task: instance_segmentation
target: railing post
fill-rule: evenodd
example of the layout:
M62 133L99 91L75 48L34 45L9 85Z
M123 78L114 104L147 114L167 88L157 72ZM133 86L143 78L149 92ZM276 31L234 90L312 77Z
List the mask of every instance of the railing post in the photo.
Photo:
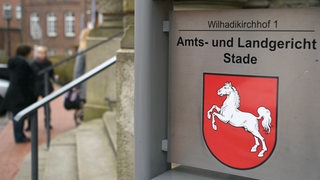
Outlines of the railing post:
M29 117L31 122L31 149L32 167L31 172L32 176L32 180L38 180L38 118L37 111L35 111L31 113Z
M47 142L46 147L47 145L47 150L49 150L50 144L50 138L51 140L50 133L50 114L49 103L47 103L44 105L45 115L45 124L46 128ZM45 72L44 75L44 94L46 97L49 93L49 72Z

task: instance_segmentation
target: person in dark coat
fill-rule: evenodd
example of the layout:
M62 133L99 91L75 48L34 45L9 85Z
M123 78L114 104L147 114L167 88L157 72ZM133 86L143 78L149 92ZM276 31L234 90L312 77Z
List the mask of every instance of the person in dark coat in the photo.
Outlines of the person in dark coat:
M52 67L52 62L48 59L47 54L47 50L45 47L41 46L40 46L36 48L36 52L34 61L31 64L32 69L33 69L36 74L36 76L35 91L37 95L42 97L46 96L45 91L45 85L44 78L44 74L40 75L39 76L39 72L45 69L45 68ZM49 93L53 92L53 86L50 80L50 79L54 80L55 78L55 74L53 69L52 69L48 72L49 78L48 84L49 86L48 91Z
M52 66L52 62L48 59L47 54L47 48L43 46L40 46L36 48L35 53L35 57L34 61L31 64L31 66L33 70L36 75L35 80L35 93L37 97L42 97L42 98L46 96L45 89L44 74L40 75L39 74L40 71L44 70L44 69ZM58 79L55 76L54 70L52 69L47 73L49 73L48 76L49 78L47 84L48 82L48 94L52 92L53 92L53 86L50 80L53 80ZM49 104L48 105L49 115L50 117L50 112L51 110ZM27 130L30 130L30 121L29 123L29 128L28 126ZM50 129L52 129L51 123L49 126ZM46 120L45 123L45 127L47 127L46 124ZM49 122L51 118L49 117Z
M5 100L4 105L5 103L6 110L12 113L13 117L20 111L27 107L36 101L36 97L34 91L34 79L35 77L32 69L27 59L31 57L32 51L32 47L26 45L22 45L17 48L16 52L16 56L9 59L8 62L8 66L10 77L10 84L6 94ZM14 136L16 143L21 143L31 141L23 132L24 120L17 121L13 120Z

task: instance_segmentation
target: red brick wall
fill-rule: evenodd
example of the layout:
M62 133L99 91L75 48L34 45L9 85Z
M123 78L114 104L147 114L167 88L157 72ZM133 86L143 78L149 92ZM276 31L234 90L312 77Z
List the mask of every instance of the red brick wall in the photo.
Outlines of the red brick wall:
M17 19L15 15L16 15L16 7L20 4L20 0L1 0L0 3L0 27L6 27L7 25L7 24L3 17L3 5L5 4L9 4L13 7L12 8L13 17L11 21L11 26L17 28L21 27L20 26L21 20Z
M34 11L39 15L40 19L39 23L41 27L43 36L41 43L49 48L47 49L54 49L57 55L66 55L68 49L71 49L74 45L78 44L79 34L81 29L80 20L82 15L86 15L86 11L85 0L54 0L56 1L48 0L25 0L24 13L24 42L31 44L40 44L40 40L33 40L30 33L30 16ZM66 37L64 30L65 26L64 21L64 16L66 12L71 12L75 14L75 37ZM47 34L47 24L46 20L47 14L51 12L55 14L57 19L57 37L49 37ZM84 22L85 26L87 21Z
M16 14L16 7L20 4L20 0L0 0L0 56L4 55L3 54L4 51L6 56L7 54L8 49L7 44L8 40L7 31L7 22L3 17L3 5L6 4L10 4L12 8L12 14L13 16L11 21L10 22L11 45L11 55L13 55L18 44L20 44L22 39L20 28L21 27L22 19L17 19Z
M21 31L18 29L12 29L10 30L11 44L11 55L12 57L15 53L15 50L18 45L21 44L22 40L21 35ZM8 33L7 29L4 29L0 28L0 57L5 56L7 56L8 46L7 41L8 43Z

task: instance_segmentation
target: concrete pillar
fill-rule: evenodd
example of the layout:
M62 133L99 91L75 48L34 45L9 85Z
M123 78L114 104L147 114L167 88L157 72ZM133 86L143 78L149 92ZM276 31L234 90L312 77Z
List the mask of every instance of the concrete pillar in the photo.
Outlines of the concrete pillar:
M123 24L125 31L124 35L121 40L121 49L117 53L117 61L116 65L117 71L116 75L117 79L117 98L118 102L117 121L117 170L118 180L134 180L134 70L134 17L134 0L123 0L123 9L125 15L123 19Z
M118 99L117 130L117 170L118 180L134 180L134 117L134 49L119 49L117 56L117 95Z

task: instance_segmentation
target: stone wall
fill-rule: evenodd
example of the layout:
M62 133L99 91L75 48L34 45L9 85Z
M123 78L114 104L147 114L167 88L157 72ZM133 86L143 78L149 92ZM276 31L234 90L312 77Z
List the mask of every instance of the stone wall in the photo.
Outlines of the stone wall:
M111 101L115 102L117 98L116 91L116 66L114 65L107 69L99 75L88 81L86 86L87 92L87 102L84 109L84 120L91 120L97 118L101 118L105 111L111 110L111 108L107 105L106 98ZM88 41L88 47L92 46L100 41L112 36L118 33L123 30L122 21L122 0L97 0L97 9L104 17L104 22L99 27L92 30L89 35ZM108 42L91 51L87 55L87 68L86 66L87 71L95 67L103 62L109 58L116 55L116 51L120 49L120 44L121 38L120 36Z
M86 92L87 90L86 99L87 101L84 108L84 121L91 120L97 118L101 118L104 112L111 109L106 102L106 98L113 101L116 101L116 81L115 77L116 71L116 67L117 66L113 65L88 81L87 80L86 87ZM93 68L102 63L106 60L116 55L116 51L120 48L120 37L117 37L109 42L98 47L93 50L88 52L86 59L86 67L87 71ZM89 47L108 37L89 37L87 41Z
M103 26L108 27L120 27L120 25L122 29L123 5L122 7L123 1L123 0L98 0L97 3L97 9L99 13L103 14L104 17Z
M122 13L123 5L122 7L123 1L121 0L97 0L97 11L98 9L99 13L106 14L117 14Z

